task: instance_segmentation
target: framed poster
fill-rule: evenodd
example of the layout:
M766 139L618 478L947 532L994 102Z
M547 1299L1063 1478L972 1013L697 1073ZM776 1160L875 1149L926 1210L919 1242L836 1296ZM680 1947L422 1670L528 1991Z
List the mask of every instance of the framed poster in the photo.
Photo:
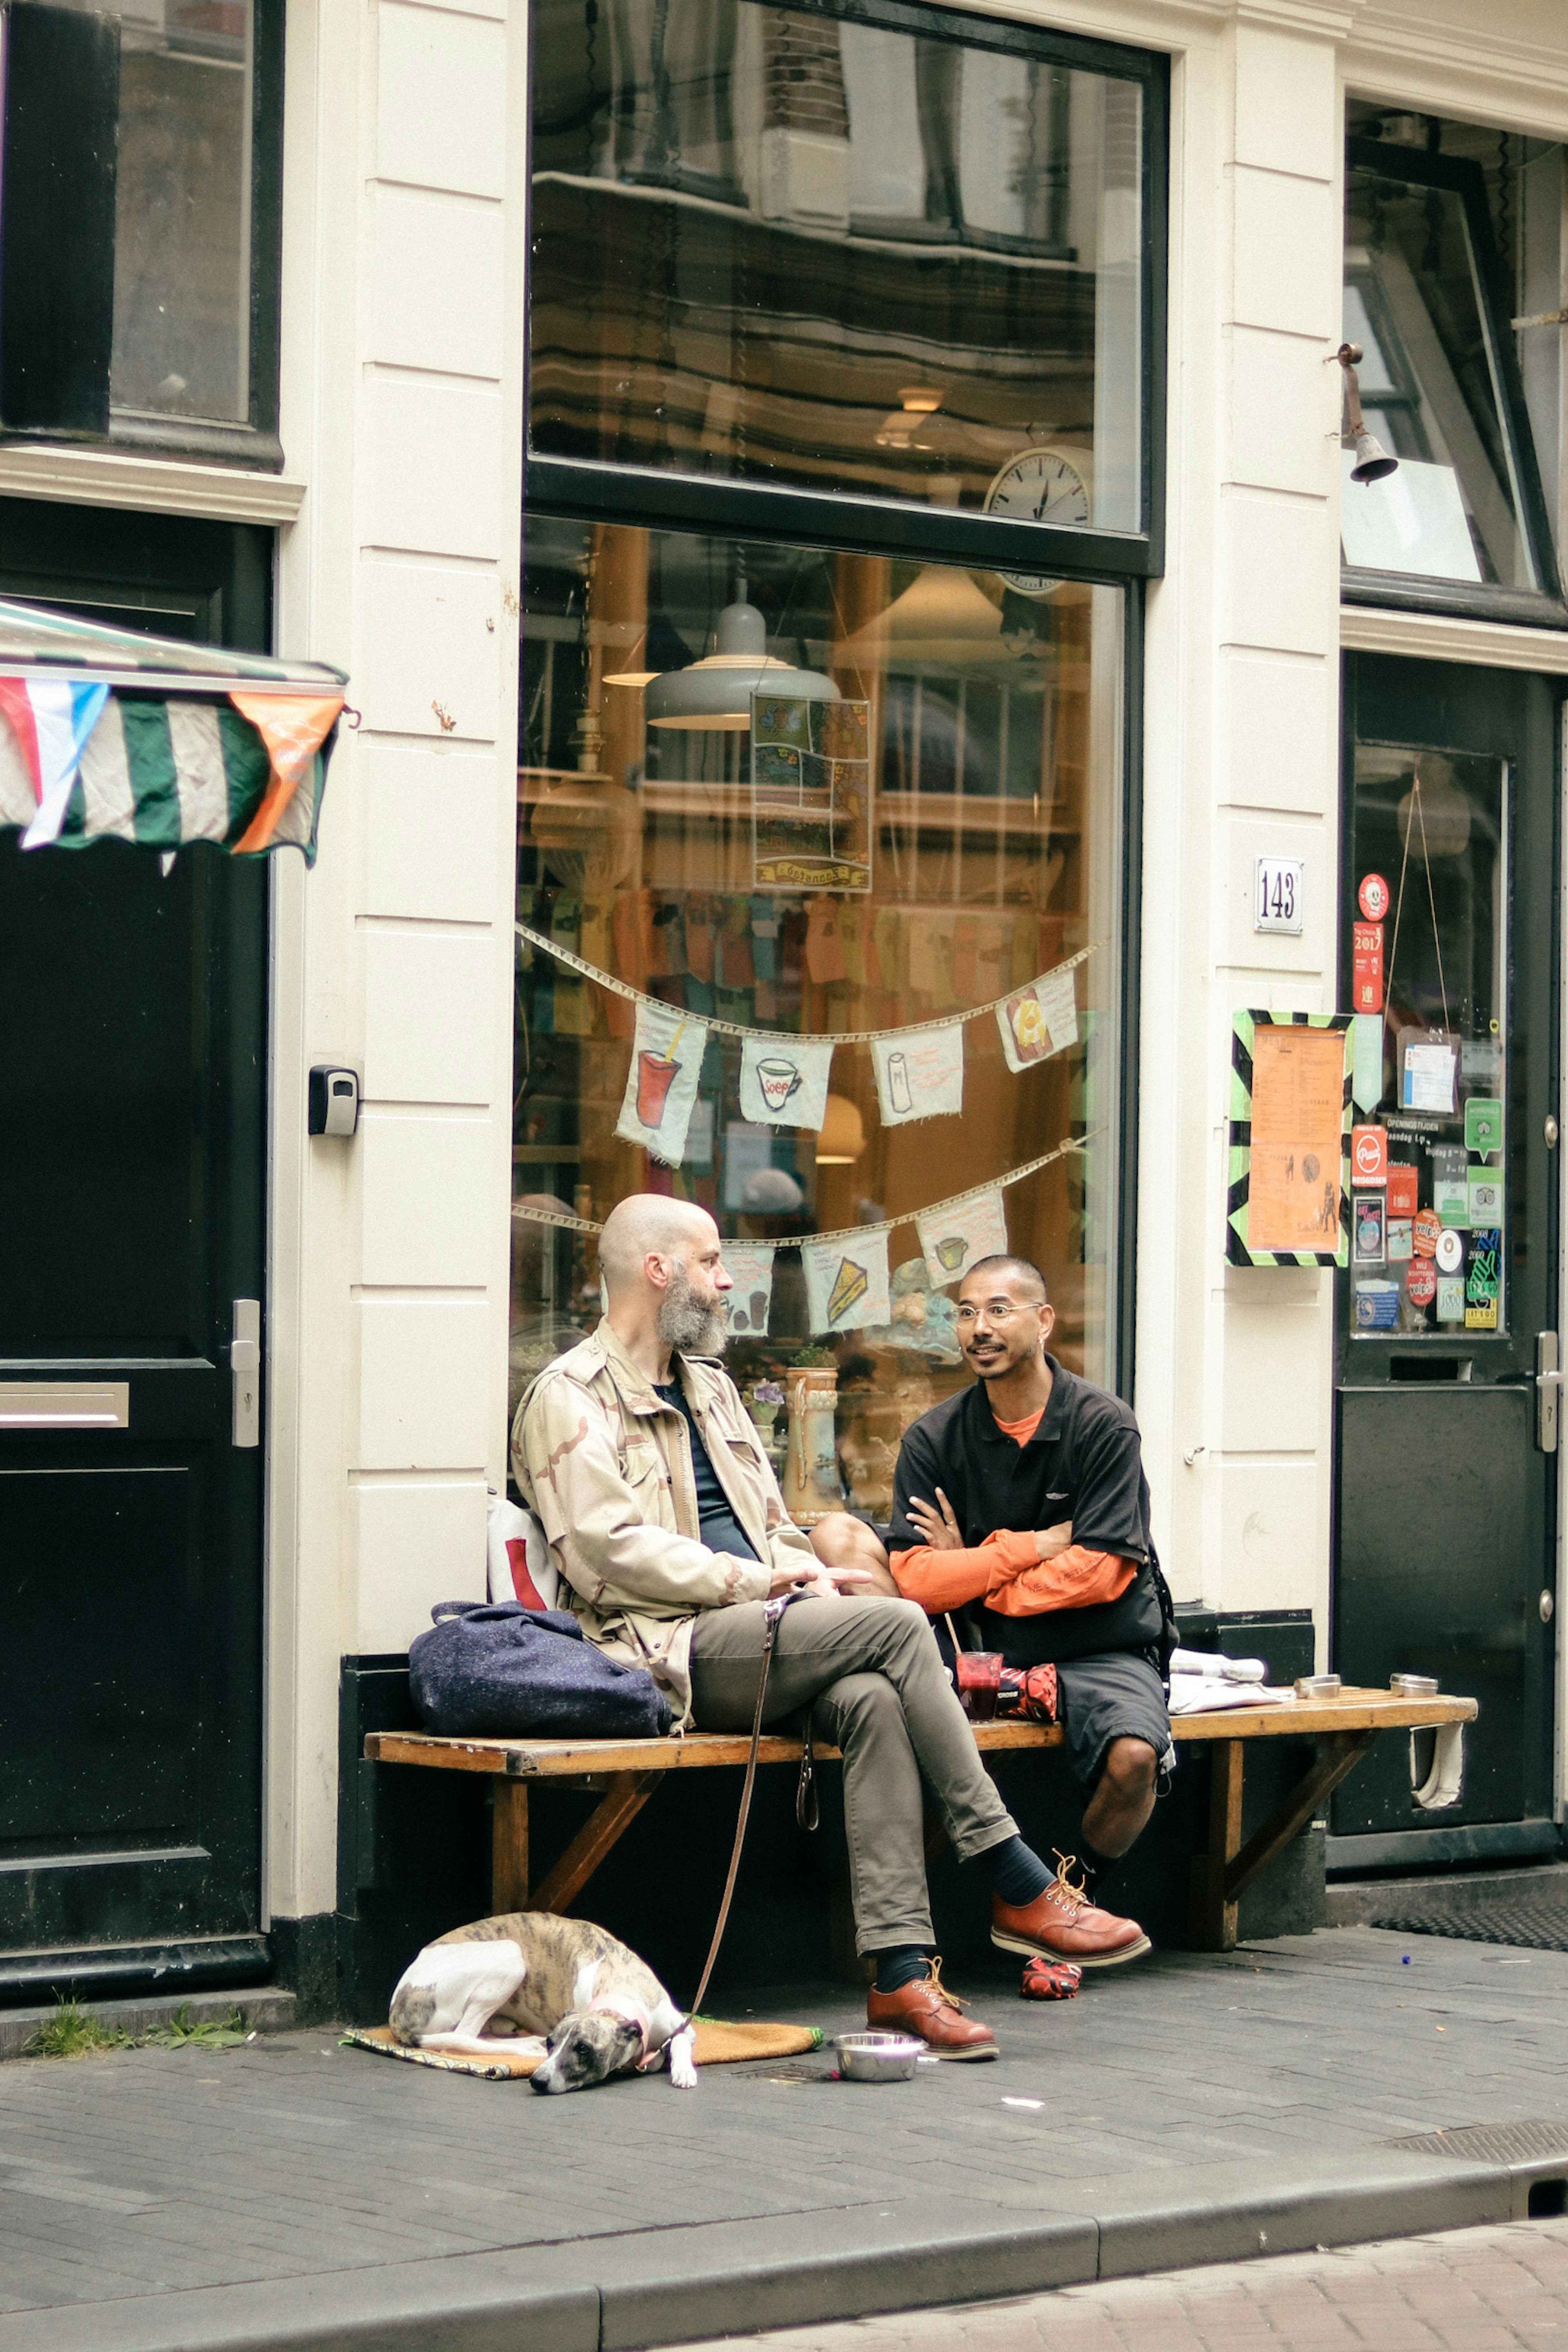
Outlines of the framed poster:
M1349 1255L1352 1055L1349 1015L1279 1014L1247 1009L1234 1013L1226 1210L1226 1257L1234 1264L1345 1265Z
M752 699L752 888L757 891L867 892L871 888L873 833L868 701L843 698L829 703L754 691Z

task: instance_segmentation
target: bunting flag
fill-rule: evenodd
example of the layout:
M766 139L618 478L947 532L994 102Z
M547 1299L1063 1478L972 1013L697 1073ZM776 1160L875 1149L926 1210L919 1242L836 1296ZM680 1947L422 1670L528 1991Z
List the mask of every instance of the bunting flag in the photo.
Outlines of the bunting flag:
M871 1047L882 1125L892 1126L962 1111L964 1063L963 1026L954 1024L933 1031L912 1033L872 1040Z
M891 1312L887 1232L868 1227L851 1235L804 1242L800 1244L807 1294L809 1330L815 1336L889 1323Z
M242 692L230 689L229 701L254 726L267 747L270 766L268 784L260 803L235 848L236 855L262 854L270 847L287 810L343 709L343 697L289 696L273 692Z
M632 1057L616 1133L626 1140L645 1145L654 1158L669 1167L679 1166L683 1158L707 1041L706 1024L650 999L638 1003Z
M954 1207L920 1213L914 1222L933 1290L961 1282L974 1264L988 1256L1007 1254L1008 1241L1003 1196L999 1187L994 1187Z
M34 803L21 846L29 850L58 839L87 743L108 700L108 686L68 680L0 677L0 710L7 720L27 770Z
M1007 997L996 1006L996 1019L1004 1052L1009 1069L1016 1074L1077 1042L1079 1034L1076 997L1070 969L1061 966L1030 982L1027 988Z
M742 1117L750 1122L819 1132L824 1125L833 1048L831 1040L747 1037L742 1045L738 1097Z
M331 730L342 701L313 698L317 719L331 709L310 750L285 742L281 757L295 772L286 792L262 730L225 698L94 690L100 698L94 723L82 734L79 758L62 792L60 822L49 839L58 847L80 848L107 836L167 854L205 840L239 856L296 846L313 863ZM25 825L29 840L43 811L16 698L25 694L29 716L37 695L62 691L54 681L0 680L0 826ZM307 698L247 693L246 702L298 709Z
M764 1337L768 1328L773 1273L774 1247L770 1244L757 1245L725 1242L722 1250L723 1264L734 1286L729 1296L729 1330L733 1337Z

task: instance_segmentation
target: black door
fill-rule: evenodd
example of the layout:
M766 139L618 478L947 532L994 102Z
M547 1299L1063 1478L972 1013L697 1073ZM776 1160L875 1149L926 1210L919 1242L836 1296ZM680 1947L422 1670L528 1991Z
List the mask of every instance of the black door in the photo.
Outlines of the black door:
M1397 1670L1426 1674L1479 1700L1458 1802L1417 1803L1412 1778L1426 1778L1430 1748L1385 1740L1335 1799L1331 1861L1370 1864L1526 1853L1552 1841L1555 1472L1536 1373L1556 1360L1556 704L1545 682L1511 674L1362 656L1346 668L1342 1001L1357 1015L1351 1267L1339 1280L1337 1517L1332 1662L1348 1682L1384 1686Z
M0 1998L39 1998L53 1987L216 1982L259 1971L262 1448L235 1444L230 1347L237 1302L264 1297L266 869L201 848L181 854L166 877L157 857L116 843L23 855L14 832L0 839ZM270 551L267 533L0 503L0 593L55 602L110 624L267 651Z

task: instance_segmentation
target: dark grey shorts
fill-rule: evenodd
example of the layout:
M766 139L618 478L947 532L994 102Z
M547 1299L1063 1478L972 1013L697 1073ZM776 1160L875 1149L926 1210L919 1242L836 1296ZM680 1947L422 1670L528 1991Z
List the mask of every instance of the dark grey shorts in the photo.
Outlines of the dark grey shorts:
M1150 1744L1166 1775L1174 1765L1175 1754L1161 1678L1146 1658L1132 1653L1113 1653L1086 1657L1058 1664L1058 1705L1074 1775L1086 1797L1092 1795L1100 1777L1109 1746L1119 1737L1133 1737Z

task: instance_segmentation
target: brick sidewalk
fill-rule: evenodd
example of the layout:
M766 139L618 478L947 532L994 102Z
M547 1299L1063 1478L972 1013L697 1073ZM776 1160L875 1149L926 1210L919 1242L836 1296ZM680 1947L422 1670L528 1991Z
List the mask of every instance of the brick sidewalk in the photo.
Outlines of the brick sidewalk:
M336 2344L368 2314L402 2313L409 2344L492 2345L497 2316L531 2295L531 2352L625 2352L705 2335L1026 2292L1243 2256L1501 2221L1525 2209L1514 2141L1484 2150L1400 2147L1401 2140L1465 2126L1533 2126L1523 2151L1568 2179L1568 1958L1355 1929L1273 1942L1217 1958L1172 1954L1089 1979L1072 2003L1022 2003L1016 1971L966 1986L1002 2042L997 2063L925 2070L910 2084L869 2089L829 2081L828 2058L708 2070L691 2095L652 2075L564 2099L419 2070L340 2046L331 2029L278 2035L234 2050L134 2050L74 2062L0 2064L0 2352L227 2343ZM818 2021L828 2033L864 2022L846 1990L794 1988L752 1997L759 2014ZM289 2332L302 2297L319 2315L308 2337ZM275 2332L246 2333L261 2308L281 2314Z
M710 2352L1499 2352L1518 2346L1537 2352L1568 2343L1568 2220L1519 2223L1064 2289L1013 2302L907 2314L721 2340Z

